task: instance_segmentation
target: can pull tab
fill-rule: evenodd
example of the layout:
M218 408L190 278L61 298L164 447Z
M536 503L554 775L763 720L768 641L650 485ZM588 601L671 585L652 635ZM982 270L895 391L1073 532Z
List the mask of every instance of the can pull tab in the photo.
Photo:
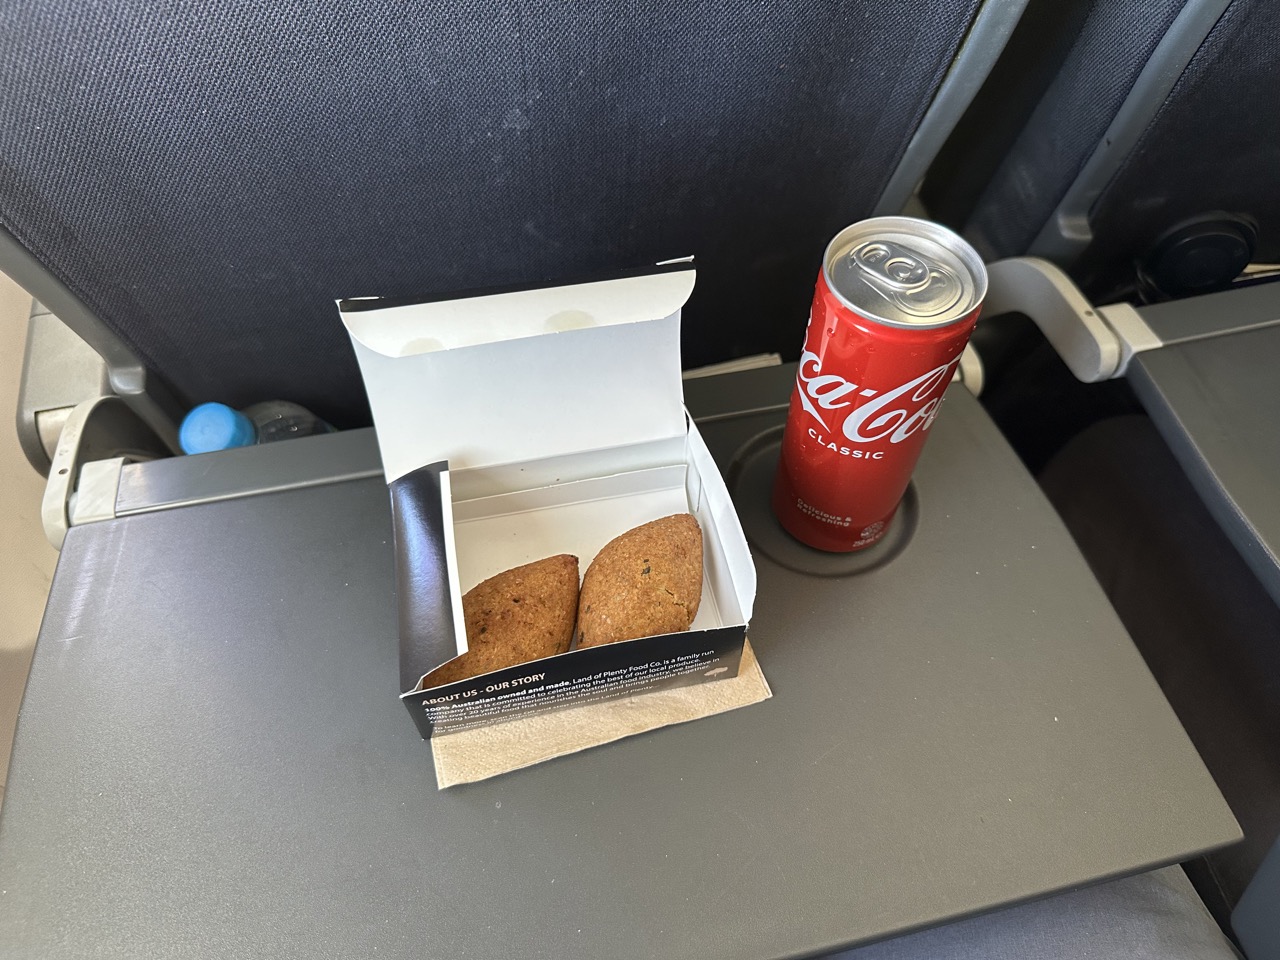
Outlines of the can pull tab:
M871 289L904 311L916 317L927 318L947 311L957 303L963 294L961 279L948 269L901 244L884 240L874 240L855 247L848 255L858 269L859 274Z

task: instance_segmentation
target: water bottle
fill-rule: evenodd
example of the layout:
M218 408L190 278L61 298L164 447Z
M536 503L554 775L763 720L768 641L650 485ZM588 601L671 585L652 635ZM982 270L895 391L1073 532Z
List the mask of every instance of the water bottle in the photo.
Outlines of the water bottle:
M180 445L185 453L194 454L331 432L333 428L302 406L286 401L273 400L255 404L238 411L224 404L213 402L203 403L192 409L184 419L179 432Z

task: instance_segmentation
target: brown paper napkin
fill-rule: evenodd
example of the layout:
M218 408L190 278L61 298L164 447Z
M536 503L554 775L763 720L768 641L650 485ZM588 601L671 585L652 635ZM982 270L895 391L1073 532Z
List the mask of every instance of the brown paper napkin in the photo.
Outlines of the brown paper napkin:
M435 768L439 789L484 779L651 730L732 710L768 699L773 696L748 640L744 646L738 677L665 691L659 691L513 720L475 729L440 735L432 739Z

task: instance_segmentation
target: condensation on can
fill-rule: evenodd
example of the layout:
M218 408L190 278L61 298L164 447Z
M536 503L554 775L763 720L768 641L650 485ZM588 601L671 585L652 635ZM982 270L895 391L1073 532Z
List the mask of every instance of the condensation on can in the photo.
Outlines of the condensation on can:
M783 527L800 541L826 551L847 552L871 546L886 534L977 317L987 284L985 268L975 251L959 237L937 224L901 216L866 220L841 231L826 249L790 406L772 506Z

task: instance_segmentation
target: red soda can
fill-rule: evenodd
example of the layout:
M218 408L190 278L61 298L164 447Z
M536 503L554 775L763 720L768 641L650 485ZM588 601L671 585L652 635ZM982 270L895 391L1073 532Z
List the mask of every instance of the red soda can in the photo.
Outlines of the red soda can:
M903 496L934 419L975 324L988 285L984 264L971 246L950 230L931 222L905 217L883 217L858 222L837 234L825 251L790 405L771 505L782 526L801 542L825 551L849 552L870 547L885 534Z

